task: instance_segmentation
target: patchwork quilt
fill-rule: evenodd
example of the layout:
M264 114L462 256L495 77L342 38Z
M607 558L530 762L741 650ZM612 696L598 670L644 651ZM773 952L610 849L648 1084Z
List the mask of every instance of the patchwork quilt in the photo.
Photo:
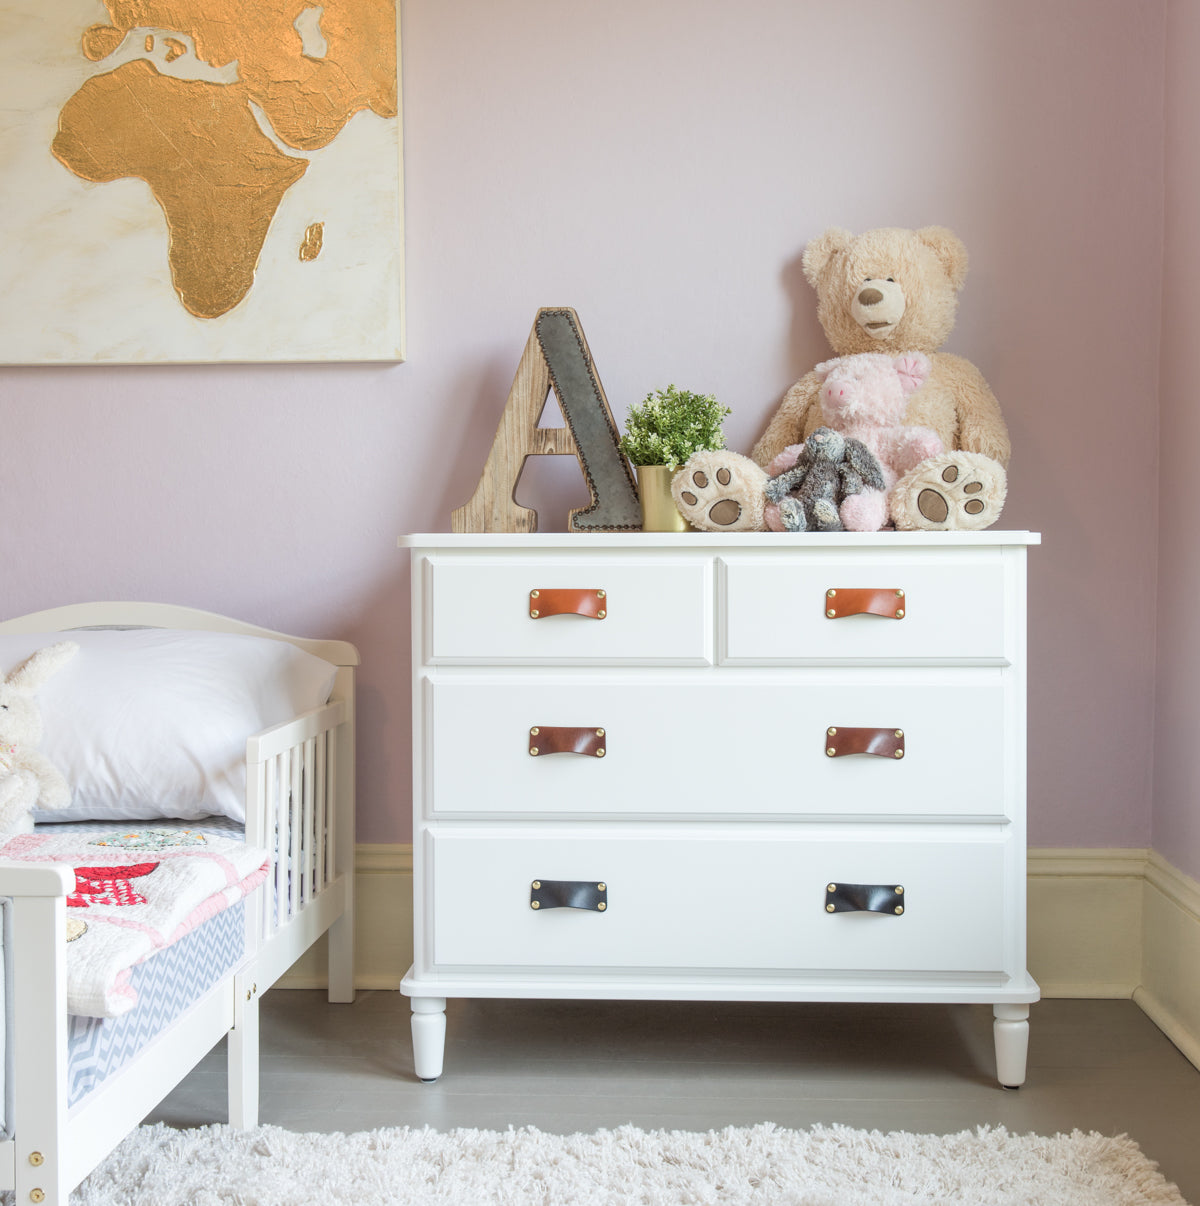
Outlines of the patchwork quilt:
M236 840L194 830L141 828L107 833L24 834L0 839L0 859L28 862L69 863L75 871L75 889L67 898L67 982L68 1014L112 1018L130 1011L138 999L130 984L131 968L182 938L206 920L244 898L266 879L271 865L268 851Z

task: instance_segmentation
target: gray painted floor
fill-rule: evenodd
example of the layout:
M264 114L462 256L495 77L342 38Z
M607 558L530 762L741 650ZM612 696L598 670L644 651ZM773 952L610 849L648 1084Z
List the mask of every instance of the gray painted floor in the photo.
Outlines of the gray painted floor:
M394 992L361 992L355 1005L329 1005L320 992L277 990L262 1001L261 1121L300 1131L352 1131L399 1125L501 1129L524 1124L563 1134L631 1123L643 1128L703 1130L768 1121L793 1128L835 1122L855 1127L942 1133L983 1125L1047 1134L1076 1129L1131 1135L1194 1206L1200 1206L1200 1074L1131 1001L1047 1000L1033 1007L1028 1081L1019 1091L1004 1091L994 1081L990 1009L985 1007L588 1002L450 1001L445 1075L434 1085L413 1079L406 1001ZM184 1127L225 1121L224 1046L217 1048L148 1120Z

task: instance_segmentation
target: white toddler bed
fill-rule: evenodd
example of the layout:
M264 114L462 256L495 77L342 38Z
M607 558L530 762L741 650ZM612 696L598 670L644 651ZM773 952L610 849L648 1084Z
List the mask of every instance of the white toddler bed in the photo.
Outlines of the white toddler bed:
M134 1014L110 1020L67 1016L67 896L77 888L74 870L63 863L0 863L0 894L4 915L4 1137L0 1138L0 1189L15 1189L17 1201L66 1206L70 1192L186 1075L222 1037L228 1036L229 1122L245 1128L258 1123L258 999L322 933L329 933L329 1000L353 1001L354 680L357 652L348 642L295 638L194 609L148 603L94 603L65 607L0 622L0 676L13 667L16 652L69 638L82 644L74 679L66 668L38 692L47 729L40 748L65 772L76 793L66 815L41 814L37 833L182 825L201 832L235 833L273 856L267 882L134 969L140 1000ZM209 731L214 712L240 733L245 762L211 754L230 733ZM125 766L112 746L132 746L129 761L147 757L146 744L159 743L151 771ZM139 644L141 660L123 658L124 641ZM177 664L186 671L155 684Z

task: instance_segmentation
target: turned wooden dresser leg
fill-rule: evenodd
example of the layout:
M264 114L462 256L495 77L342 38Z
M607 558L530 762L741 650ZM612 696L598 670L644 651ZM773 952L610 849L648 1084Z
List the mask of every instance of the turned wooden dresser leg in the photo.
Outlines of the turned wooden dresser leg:
M998 1080L1004 1088L1016 1088L1025 1082L1029 1034L1029 1006L1020 1004L996 1004L994 1008L994 1039Z
M445 998L413 997L411 1002L412 1012L411 1022L415 1073L419 1079L426 1082L435 1080L442 1074L443 1068L446 1027Z

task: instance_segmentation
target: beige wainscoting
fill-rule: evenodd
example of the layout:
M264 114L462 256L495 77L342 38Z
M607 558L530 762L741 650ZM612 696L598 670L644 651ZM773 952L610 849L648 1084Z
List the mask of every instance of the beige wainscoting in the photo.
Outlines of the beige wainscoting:
M1193 1063L1200 1067L1200 884L1179 872L1153 851L1142 849L1032 849L1028 857L1028 933L1030 970L1046 997L1119 998L1135 1000ZM357 846L356 984L363 989L395 989L412 959L412 847L398 844ZM279 987L316 988L325 986L323 938L279 981Z

